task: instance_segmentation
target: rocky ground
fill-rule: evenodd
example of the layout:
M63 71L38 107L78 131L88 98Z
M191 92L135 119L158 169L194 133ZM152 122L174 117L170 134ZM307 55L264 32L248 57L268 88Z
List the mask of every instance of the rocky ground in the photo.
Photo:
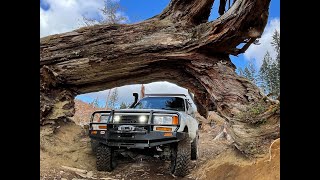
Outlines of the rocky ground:
M222 131L221 122L217 121L213 122L205 121L202 126L200 133L200 158L196 161L192 161L192 168L189 176L182 178L174 177L168 172L169 163L153 157L139 155L133 159L129 157L118 160L118 164L115 170L111 172L102 172L96 171L95 164L95 156L90 147L90 141L82 127L78 125L80 121L76 119L75 122L63 122L55 129L47 128L41 128L40 141L41 145L40 152L40 179L44 180L55 179L67 180L88 179L123 180L156 179L202 179L223 180L228 179L251 180L267 180L280 179L280 139L276 140L270 148L270 153L265 155L265 157L257 159L247 159L230 145L232 143L225 138L214 138ZM82 117L76 114L75 118ZM78 103L77 108L82 102Z

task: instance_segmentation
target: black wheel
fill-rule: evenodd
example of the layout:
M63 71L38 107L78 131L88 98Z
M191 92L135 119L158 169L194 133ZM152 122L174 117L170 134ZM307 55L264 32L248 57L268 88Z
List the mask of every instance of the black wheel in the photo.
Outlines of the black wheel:
M93 139L90 140L91 146L91 148L94 153L98 152L97 151L97 148L99 144L99 142Z
M199 155L198 144L199 140L199 136L197 133L197 135L191 144L191 160L197 160Z
M97 170L100 171L112 171L114 167L113 162L113 150L109 147L103 144L99 144L96 150L96 162Z
M189 138L185 138L185 139L172 146L171 151L171 159L170 170L173 175L183 177L185 176L189 173L190 161L190 152L191 148L190 144L190 140Z

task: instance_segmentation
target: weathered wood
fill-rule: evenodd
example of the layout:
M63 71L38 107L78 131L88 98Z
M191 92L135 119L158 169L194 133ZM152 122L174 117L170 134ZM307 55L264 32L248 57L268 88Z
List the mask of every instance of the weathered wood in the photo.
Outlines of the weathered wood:
M62 168L72 171L79 173L87 173L87 170L80 169L67 166L61 166Z
M40 39L40 89L41 107L40 120L41 124L51 123L74 114L74 107L73 98L78 94L87 93L135 83L143 84L161 80L165 80L187 88L195 94L195 100L200 114L206 116L209 110L217 110L227 121L238 113L242 111L244 106L263 98L258 88L249 81L236 75L234 66L230 60L229 54L237 55L244 52L255 39L261 36L267 22L268 14L268 7L271 0L237 0L227 12L212 22L207 22L214 0L172 0L166 9L158 15L140 23L125 25L97 25L78 29L71 32L49 36ZM235 48L242 42L247 42L243 49Z

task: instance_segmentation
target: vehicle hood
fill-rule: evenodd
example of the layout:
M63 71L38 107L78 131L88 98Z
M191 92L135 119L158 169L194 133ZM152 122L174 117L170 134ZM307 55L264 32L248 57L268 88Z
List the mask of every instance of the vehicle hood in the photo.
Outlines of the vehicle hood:
M116 109L113 111L118 112L142 112L140 113L154 111L166 113L182 113L179 111L172 110L156 109Z

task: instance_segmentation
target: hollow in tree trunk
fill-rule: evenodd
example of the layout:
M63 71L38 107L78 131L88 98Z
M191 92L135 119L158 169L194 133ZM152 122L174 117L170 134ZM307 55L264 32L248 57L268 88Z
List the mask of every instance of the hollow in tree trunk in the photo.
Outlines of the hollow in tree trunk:
M82 28L69 32L40 38L40 106L40 124L45 126L74 115L74 97L79 94L87 93L135 83L143 84L161 80L165 80L189 89L195 96L195 101L200 115L207 116L208 111L216 110L228 123L228 132L233 138L238 149L247 154L258 154L258 147L279 136L279 106L275 101L271 101L262 94L256 85L235 73L235 67L228 56L242 54L256 39L260 37L267 23L270 0L236 0L229 10L212 22L207 22L214 0L172 0L168 6L158 15L142 22L134 24L96 25ZM268 107L248 118L246 113L251 111L253 104ZM236 47L241 43L246 43L241 49ZM274 124L267 127L270 118Z

